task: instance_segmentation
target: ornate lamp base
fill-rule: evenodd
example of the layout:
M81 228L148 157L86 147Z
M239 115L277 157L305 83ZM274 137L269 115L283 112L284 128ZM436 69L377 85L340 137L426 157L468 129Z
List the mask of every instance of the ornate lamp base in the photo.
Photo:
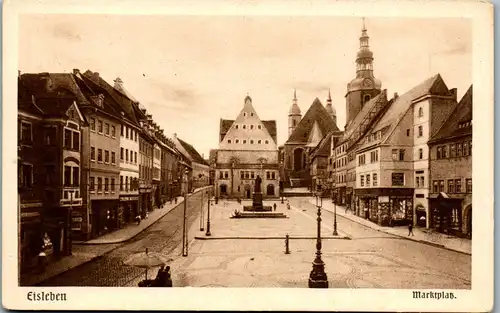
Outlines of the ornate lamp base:
M315 259L313 263L313 268L310 274L308 285L309 288L328 288L328 281L327 276L324 270L324 264L322 260L320 259Z

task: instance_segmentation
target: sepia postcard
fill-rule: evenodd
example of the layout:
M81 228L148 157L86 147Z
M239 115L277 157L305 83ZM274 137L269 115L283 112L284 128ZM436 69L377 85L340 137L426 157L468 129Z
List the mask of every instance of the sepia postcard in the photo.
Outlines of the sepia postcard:
M489 2L471 1L89 1L11 1L4 2L3 47L2 295L4 308L27 310L272 310L440 312L485 312L493 308L493 7Z

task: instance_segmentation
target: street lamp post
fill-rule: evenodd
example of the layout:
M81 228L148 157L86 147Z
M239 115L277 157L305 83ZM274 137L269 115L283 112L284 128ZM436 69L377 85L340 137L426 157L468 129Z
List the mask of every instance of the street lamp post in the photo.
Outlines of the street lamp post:
M206 236L211 236L210 227L210 210L211 192L211 186L208 191L208 200L207 219Z
M328 281L327 276L324 269L325 265L321 258L321 250L322 246L321 241L321 215L322 199L321 194L316 194L316 205L318 209L317 214L317 233L316 252L316 256L313 262L313 268L310 274L309 280L308 284L309 288L328 288Z
M204 195L204 190L203 190L199 193L201 193L201 205L200 222L200 231L204 231L204 213L203 208L204 204L203 193Z
M182 256L184 257L188 256L187 231L186 219L187 205L187 179L188 171L186 168L185 175L185 182L184 197L184 202L183 221L183 243Z

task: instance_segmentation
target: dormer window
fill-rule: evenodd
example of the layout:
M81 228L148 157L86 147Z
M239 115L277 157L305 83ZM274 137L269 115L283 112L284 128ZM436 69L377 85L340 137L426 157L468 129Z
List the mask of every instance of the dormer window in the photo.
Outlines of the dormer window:
M246 129L246 125L243 125L243 129Z
M246 113L243 113L243 116L246 117Z
M96 96L92 96L90 97L92 100L97 106L102 108L103 106L104 95L102 94L100 94Z
M258 129L261 129L261 125L258 125Z
M238 129L240 127L237 125L235 125L235 128Z

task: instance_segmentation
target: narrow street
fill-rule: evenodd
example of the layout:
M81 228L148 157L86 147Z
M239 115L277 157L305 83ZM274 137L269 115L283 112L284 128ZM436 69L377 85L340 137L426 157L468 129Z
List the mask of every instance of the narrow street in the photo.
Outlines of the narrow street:
M117 248L95 260L77 267L45 281L39 284L39 286L107 286L111 287L124 286L138 277L144 277L145 270L128 266L122 264L123 260L130 255L139 252L143 252L147 248L151 251L160 252L166 254L173 253L176 247L180 245L182 241L182 228L183 212L184 206L180 204L139 235L130 241L123 244L117 244ZM189 197L187 204L187 222L190 228L195 227L194 222L200 215L201 194L198 193ZM193 238L194 234L191 231L188 238ZM156 271L151 271L150 275L156 275ZM206 209L206 195L203 201ZM97 245L96 249L102 248Z

